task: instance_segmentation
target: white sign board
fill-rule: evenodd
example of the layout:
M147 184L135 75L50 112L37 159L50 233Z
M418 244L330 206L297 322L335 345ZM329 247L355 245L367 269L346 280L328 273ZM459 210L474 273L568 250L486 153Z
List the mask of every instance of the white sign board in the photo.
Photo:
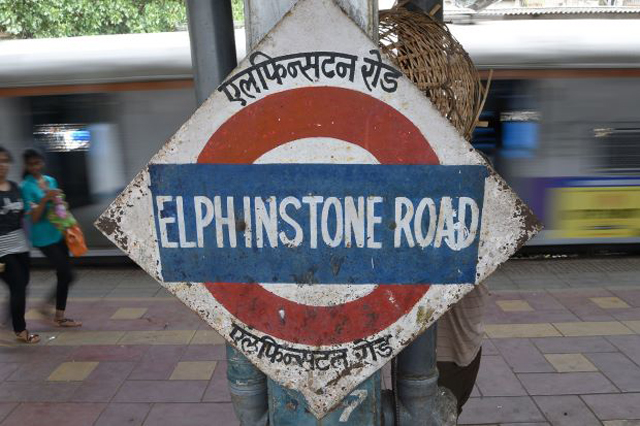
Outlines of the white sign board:
M101 217L96 225L138 264L198 314L272 379L305 395L310 411L320 418L407 345L537 232L538 223L521 201L410 81L379 53L376 46L333 0L301 0L164 146Z

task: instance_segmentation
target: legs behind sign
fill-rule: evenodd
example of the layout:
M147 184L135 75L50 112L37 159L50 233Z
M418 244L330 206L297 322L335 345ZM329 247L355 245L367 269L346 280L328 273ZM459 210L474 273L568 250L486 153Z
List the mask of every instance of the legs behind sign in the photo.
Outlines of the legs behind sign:
M460 366L453 362L437 362L439 373L438 385L450 389L455 396L457 401L458 416L462 412L462 408L469 398L471 394L479 371L481 356L481 349L470 364L466 366Z
M54 324L60 327L76 327L81 326L81 322L72 319L65 316L66 305L70 286L74 280L74 275L71 266L69 256L69 250L63 238L60 242L39 248L40 250L56 269L57 283L56 287L54 291L47 300L52 304L55 300L56 310L54 318Z
M0 262L3 266L0 276L7 284L9 288L9 305L13 328L17 339L25 343L36 343L40 340L38 334L31 334L26 328L25 316L26 296L26 288L29 281L29 266L30 260L28 252L9 254L0 258Z
M477 285L438 320L437 353L437 365L439 372L439 379L438 384L451 390L458 400L458 414L462 411L463 406L470 396L478 374L481 358L481 347L484 334L484 310L485 300L488 295L488 290L483 283Z

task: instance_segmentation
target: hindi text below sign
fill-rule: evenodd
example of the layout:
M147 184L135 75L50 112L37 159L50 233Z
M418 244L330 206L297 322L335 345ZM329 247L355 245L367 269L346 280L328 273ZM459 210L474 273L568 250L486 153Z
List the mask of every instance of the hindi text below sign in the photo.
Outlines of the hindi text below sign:
M135 261L195 311L271 378L286 386L301 391L314 415L323 416L361 381L381 367L534 234L538 226L527 209L498 176L489 172L480 156L465 142L419 91L379 54L374 45L332 0L301 0L150 162L98 221L98 226Z

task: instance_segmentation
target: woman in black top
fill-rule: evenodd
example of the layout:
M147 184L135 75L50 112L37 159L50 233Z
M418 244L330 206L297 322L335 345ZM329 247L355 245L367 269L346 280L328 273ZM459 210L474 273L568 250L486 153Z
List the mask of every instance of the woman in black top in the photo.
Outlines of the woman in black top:
M7 180L8 171L12 160L9 152L4 148L0 146L0 271L0 277L9 285L10 295L10 307L12 322L17 339L26 343L37 343L40 339L38 335L29 333L26 327L25 317L26 301L26 288L29 281L29 268L30 264L29 247L22 226L22 219L24 212L24 205L22 200L20 188L14 182Z

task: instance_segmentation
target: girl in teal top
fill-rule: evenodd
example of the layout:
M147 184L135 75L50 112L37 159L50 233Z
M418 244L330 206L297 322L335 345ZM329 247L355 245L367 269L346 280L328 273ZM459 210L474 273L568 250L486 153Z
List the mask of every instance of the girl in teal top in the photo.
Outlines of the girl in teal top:
M52 201L61 192L55 179L43 174L44 164L44 157L40 152L34 149L26 149L23 154L25 168L24 179L21 186L25 207L25 211L30 222L30 236L32 245L40 250L56 269L57 281L56 291L46 300L52 304L55 299L56 310L54 321L56 325L63 327L78 327L81 323L65 317L66 306L69 288L74 279L69 257L69 252L64 236L47 218L47 210L53 208Z
M57 181L51 176L41 175L40 179L45 183L41 186L39 180L30 174L26 174L21 185L26 212L31 214L31 218L33 218L33 210L37 209L38 205L42 202L43 210L39 215L39 221L31 220L31 242L34 247L41 247L46 246L60 242L63 238L63 234L48 220L45 213L48 207L46 203L59 193Z

